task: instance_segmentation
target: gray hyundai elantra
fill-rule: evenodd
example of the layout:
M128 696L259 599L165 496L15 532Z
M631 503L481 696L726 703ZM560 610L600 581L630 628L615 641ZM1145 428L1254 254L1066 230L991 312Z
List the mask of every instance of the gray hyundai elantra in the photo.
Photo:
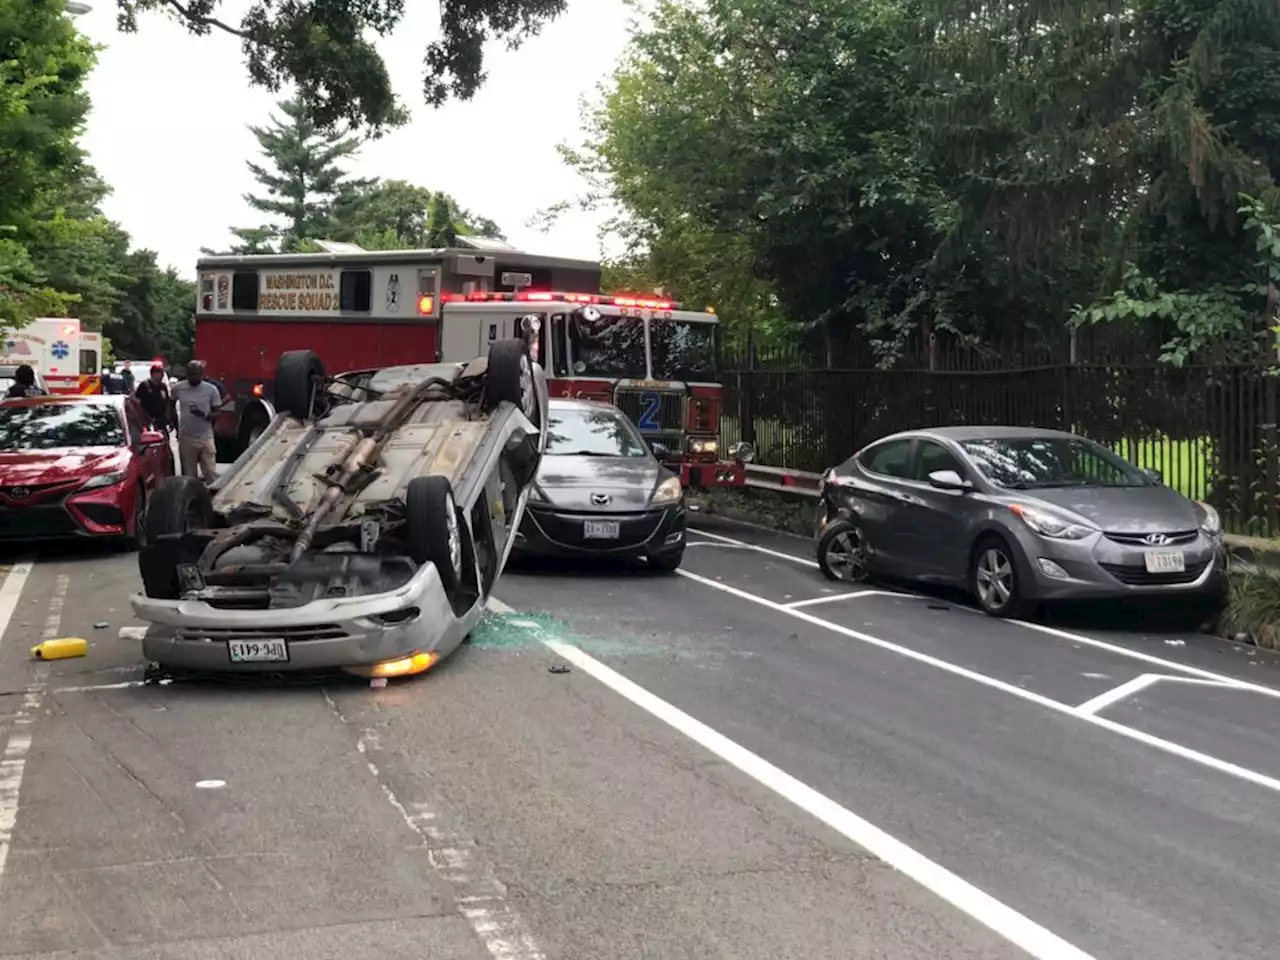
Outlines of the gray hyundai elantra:
M1043 601L1150 597L1188 601L1211 619L1225 607L1227 558L1219 516L1211 505L1194 501L1163 484L1158 473L1140 469L1099 444L1067 432L1015 427L953 427L901 432L872 443L824 475L817 533L818 564L829 578L856 581L877 573L919 581L967 587L987 613L1003 617L1026 617Z

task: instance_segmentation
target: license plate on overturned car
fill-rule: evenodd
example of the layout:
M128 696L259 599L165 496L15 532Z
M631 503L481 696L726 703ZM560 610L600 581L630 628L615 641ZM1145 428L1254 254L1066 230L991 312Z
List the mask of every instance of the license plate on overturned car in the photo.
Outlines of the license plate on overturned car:
M1178 550L1160 551L1153 551L1145 552L1145 565L1147 572L1155 574L1166 573L1178 573L1185 572L1185 558L1183 552Z
M620 534L620 521L584 521L584 539L617 539Z
M249 641L235 640L228 641L228 651L231 662L240 663L271 662L285 662L289 660L288 646L284 638L270 638Z

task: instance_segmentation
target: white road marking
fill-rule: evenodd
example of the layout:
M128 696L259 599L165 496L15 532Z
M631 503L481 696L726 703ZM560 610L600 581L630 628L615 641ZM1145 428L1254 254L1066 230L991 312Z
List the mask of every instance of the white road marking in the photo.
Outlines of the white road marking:
M1095 714L1159 682L1167 682L1215 687L1229 689L1242 689L1240 684L1223 682L1192 677L1176 676L1161 674L1144 674L1116 687L1106 691L1076 707L1075 712L1082 715Z
M571 644L543 638L545 646L587 674L836 831L1038 960L1095 960L1091 956L971 884L859 816L633 682ZM515 612L510 607L491 598L488 607L499 613Z
M690 531L700 536L707 537L721 542L725 544L747 548L763 554L818 569L819 565L816 561L779 551L774 550L744 541L700 529L694 528Z
M1007 620L1006 622L1061 639L1107 651L1116 655L1150 664L1242 690L1248 690L1280 699L1280 688L1253 683L1175 661L1169 660L1096 638L1029 621L1019 620ZM815 562L721 535L695 529L698 535L713 537L724 542L743 545L764 554L815 567ZM951 608L986 616L981 611L962 606L955 606ZM1183 640L1165 640L1168 644L1185 645ZM902 593L893 596L926 596L921 594Z
M924 599L918 595L897 593L889 591L869 589L864 590L826 596L791 602L784 605L789 609L795 609L845 600L861 598L871 596L880 596L909 599Z
M1280 793L1280 780L1123 725L1092 714L1084 715L1078 713L1075 707L958 665L844 626L754 595L734 587L682 570L676 570L680 576L822 628L937 668L1057 712L1100 727L1174 755ZM1225 678L1222 685L1242 689L1251 689L1252 685L1237 684Z
M2 879L16 823L25 768L32 741L31 731L42 705L49 666L41 664L36 667L34 682L29 686L14 721L14 727L0 761L0 883ZM34 565L33 560L24 560L11 568L0 590L0 639L7 631L24 587ZM62 610L70 583L69 575L59 575L51 596L42 640L54 639L59 632Z
M1075 713L1084 716L1092 715L1155 684L1161 679L1160 675L1152 674L1143 674L1125 683L1104 692L1079 705L1075 709Z
M195 784L196 788L201 789L220 789L226 786L226 781L218 779L199 780Z
M380 747L376 730L364 729L357 737L357 748L388 802L395 808L411 831L418 836L432 866L454 888L454 898L460 912L495 960L545 960L521 916L507 896L505 887L493 872L492 867L477 857L475 841L450 829L433 802L402 800L392 789L376 762ZM326 702L343 724L350 722L327 691L322 691Z

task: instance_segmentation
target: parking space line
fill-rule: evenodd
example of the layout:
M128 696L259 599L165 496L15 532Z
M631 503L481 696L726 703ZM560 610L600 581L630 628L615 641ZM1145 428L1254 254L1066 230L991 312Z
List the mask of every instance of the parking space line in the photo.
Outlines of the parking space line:
M1090 716L1155 684L1161 679L1160 675L1152 674L1144 674L1100 694L1081 704L1075 708L1075 713L1081 716Z
M1140 661L1219 684L1258 693L1275 698L1280 698L1280 689L1239 679L1132 649L1118 644L1031 621L1008 619L1006 622L1058 638L1104 650L1119 656ZM794 562L817 567L816 562L783 553L725 536L697 530L700 535L711 536L723 541L747 546L769 555L790 559ZM952 608L985 616L982 611L962 606ZM893 596L926 596L921 594L903 593Z
M976 887L868 821L608 667L573 644L543 638L543 644L572 665L837 832L1038 960L1091 960L1095 958ZM516 612L510 606L491 598L488 607L498 613Z
M891 591L870 589L838 594L791 602L783 605L788 609L797 609L822 604L845 600L855 599L873 596L900 597L910 599L921 599L918 595L896 593Z
M1073 706L912 649L815 616L803 610L796 610L728 585L682 570L676 570L682 577L824 629L897 654L1038 705L1050 710L1102 728L1160 750L1280 793L1280 780L1143 732L1093 714L1082 714ZM1224 678L1223 686L1249 688Z
M724 543L742 547L746 547L760 553L817 569L819 566L817 562L809 559L774 550L744 541L711 532L694 527L691 531L698 535L710 538Z

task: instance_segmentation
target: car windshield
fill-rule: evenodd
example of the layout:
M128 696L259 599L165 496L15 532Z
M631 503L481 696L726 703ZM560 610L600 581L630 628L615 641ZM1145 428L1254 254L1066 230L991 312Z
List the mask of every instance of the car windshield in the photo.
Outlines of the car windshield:
M118 411L113 406L102 403L43 403L27 406L0 406L0 451L18 451L94 447L119 447L125 445L125 435Z
M960 441L960 445L977 467L991 482L1009 489L1091 486L1122 487L1149 486L1150 482L1139 470L1100 445L1080 438L1052 437L997 438Z
M573 315L569 323L569 336L572 352L572 371L574 376L618 378L643 378L647 376L644 327L643 321L637 318L603 316L592 322L579 315Z
M715 323L662 320L650 321L650 340L652 349L653 376L660 380L715 382Z
M549 416L546 449L546 455L639 458L647 456L647 448L627 419L619 413L602 409L576 409L560 410L552 409Z

